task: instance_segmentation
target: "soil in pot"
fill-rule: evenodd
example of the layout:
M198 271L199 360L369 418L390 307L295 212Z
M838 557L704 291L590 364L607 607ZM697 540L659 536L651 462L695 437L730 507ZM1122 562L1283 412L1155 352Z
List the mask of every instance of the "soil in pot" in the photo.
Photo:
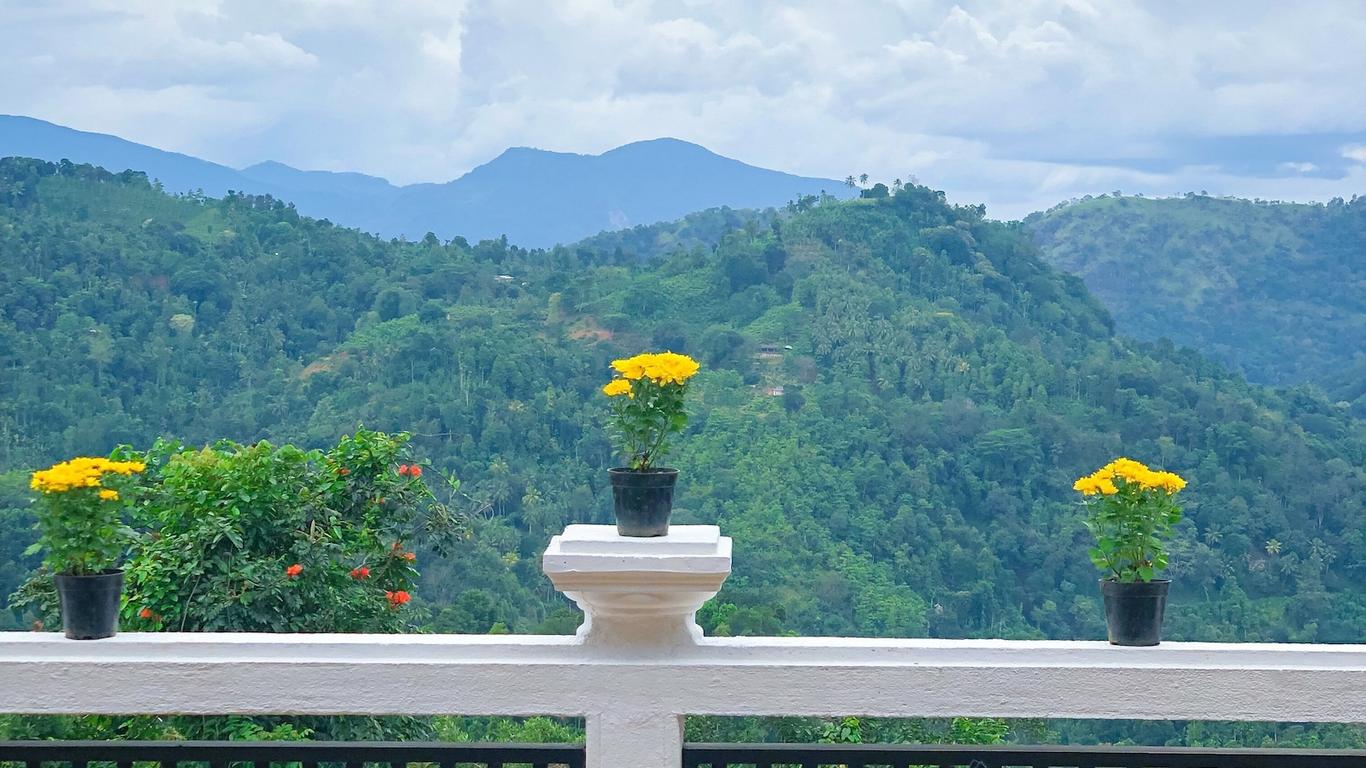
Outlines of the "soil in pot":
M66 638L80 640L100 639L114 636L118 629L118 619L123 582L123 571L112 570L96 575L79 575L57 574L54 579L59 595L60 610Z
M609 469L618 533L623 536L636 537L652 537L667 535L678 469L656 469L644 471L636 471L625 468Z
M1160 580L1126 583L1113 580L1100 580L1100 586L1104 602L1109 643L1122 646L1154 646L1159 644L1170 580Z

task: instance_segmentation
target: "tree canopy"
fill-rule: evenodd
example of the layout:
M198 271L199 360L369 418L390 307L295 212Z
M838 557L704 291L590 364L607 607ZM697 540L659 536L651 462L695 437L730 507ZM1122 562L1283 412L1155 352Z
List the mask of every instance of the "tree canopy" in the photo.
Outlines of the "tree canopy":
M1120 332L1150 341L1165 337L1192 347L1259 383L1278 385L1316 383L1334 399L1354 404L1358 418L1366 415L1366 251L1366 198L1336 199L1326 204L1272 203L1191 194L1181 198L1151 199L1102 195L1065 205L1027 218L1024 225L1051 264L1078 275L1114 315Z

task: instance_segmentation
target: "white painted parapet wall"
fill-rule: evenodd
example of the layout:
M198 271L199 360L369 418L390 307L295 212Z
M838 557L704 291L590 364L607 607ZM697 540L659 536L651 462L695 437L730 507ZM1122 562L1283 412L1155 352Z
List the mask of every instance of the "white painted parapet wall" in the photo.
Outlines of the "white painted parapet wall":
M54 633L0 633L0 713L375 714L561 715L586 717L590 767L679 766L682 715L963 716L1366 722L1366 646L1169 643L1153 648L1117 648L1104 643L813 638L703 638L692 619L697 607L717 591L729 571L730 543L713 527L677 527L663 540L619 539L607 529L573 525L546 550L545 569L555 583L591 615L577 637L437 635L124 634L106 641L69 641Z

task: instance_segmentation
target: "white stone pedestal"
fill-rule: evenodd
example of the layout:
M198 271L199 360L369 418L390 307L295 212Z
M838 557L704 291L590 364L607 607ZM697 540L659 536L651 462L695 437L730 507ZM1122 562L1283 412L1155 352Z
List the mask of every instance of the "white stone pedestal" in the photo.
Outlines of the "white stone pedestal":
M717 592L731 571L731 539L720 536L718 526L672 526L667 536L648 538L621 537L613 526L571 525L560 535L553 537L543 557L543 569L557 589L577 603L586 615L578 634L587 645L609 647L625 656L657 655L679 645L694 645L702 634L694 619L697 610Z
M717 526L671 526L668 536L651 538L621 537L613 526L571 525L552 539L543 557L543 569L555 586L583 609L586 618L578 634L584 645L620 661L667 659L697 645L702 633L694 618L698 609L717 592L731 571L731 539L721 536ZM658 706L644 708L621 702L612 709L586 713L588 768L669 768L681 765L683 715Z

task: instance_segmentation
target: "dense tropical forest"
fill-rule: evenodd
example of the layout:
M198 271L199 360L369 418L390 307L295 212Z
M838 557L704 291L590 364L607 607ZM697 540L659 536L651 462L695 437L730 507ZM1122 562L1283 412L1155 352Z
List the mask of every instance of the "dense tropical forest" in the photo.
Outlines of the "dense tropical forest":
M949 205L942 194L913 184L883 198L798 200L786 211L756 217L723 210L553 250L522 250L501 241L385 241L298 215L288 204L260 196L168 196L137 173L9 158L0 167L0 423L0 590L13 589L36 563L20 555L31 539L26 472L52 460L172 437L191 445L264 439L322 449L363 427L413 434L409 449L430 468L458 476L471 533L435 556L424 552L412 608L414 630L570 632L578 619L539 572L539 552L566 523L610 520L605 470L614 464L600 388L612 358L649 348L683 351L703 362L675 463L682 471L675 522L718 522L735 541L735 573L698 619L709 633L1100 639L1105 629L1072 480L1123 454L1187 476L1187 516L1173 548L1167 636L1173 639L1354 642L1366 635L1366 427L1316 387L1260 388L1191 350L1117 336L1111 316L1081 281L1045 264L1025 227L986 220L983 207ZM1163 739L1216 742L1221 736L1170 726ZM37 618L29 608L4 619L17 628Z
M1199 350L1260 384L1287 385L1312 382L1321 386L1333 400L1352 403L1357 416L1366 416L1366 229L1366 198L1336 199L1326 204L1274 203L1191 194L1181 198L1152 199L1104 195L1065 204L1026 219L1025 226L1050 264L1082 277L1089 288L1113 314L1119 332L1149 341L1165 337Z

